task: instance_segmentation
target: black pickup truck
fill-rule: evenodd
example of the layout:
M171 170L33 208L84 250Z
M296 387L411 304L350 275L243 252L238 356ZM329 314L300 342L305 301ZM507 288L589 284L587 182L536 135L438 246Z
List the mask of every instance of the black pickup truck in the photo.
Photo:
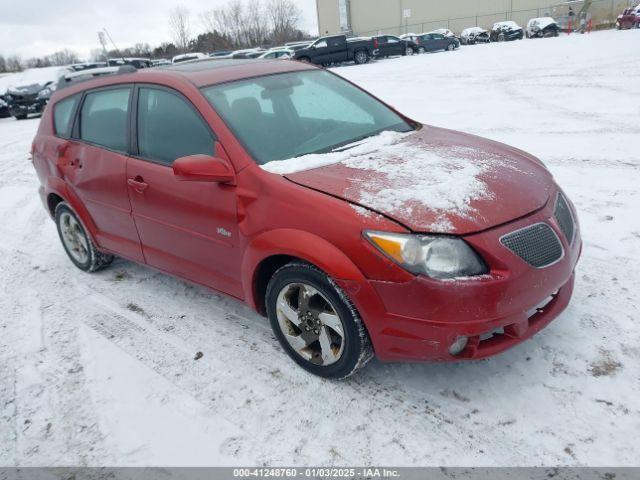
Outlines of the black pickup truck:
M353 61L358 64L366 63L377 54L373 38L348 38L344 35L321 37L308 46L295 52L295 59L321 65L327 65L349 61Z

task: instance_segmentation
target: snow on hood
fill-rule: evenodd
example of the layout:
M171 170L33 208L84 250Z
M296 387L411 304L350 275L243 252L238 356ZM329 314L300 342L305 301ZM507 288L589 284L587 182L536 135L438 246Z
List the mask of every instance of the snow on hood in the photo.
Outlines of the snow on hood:
M537 25L541 30L549 26L557 23L553 18L549 17L540 17L542 18L531 19L532 25Z
M466 29L462 31L461 35L463 36L467 36L473 34L477 35L478 34L484 33L488 33L488 31L479 27L472 27Z
M67 67L45 67L43 68L34 68L25 70L22 72L16 73L6 78L2 78L2 84L5 85L5 90L12 89L20 89L24 87L28 87L34 85L43 85L49 82L53 82L52 85L55 89L55 84L61 76L70 71Z
M331 153L305 156L287 160L270 162L261 167L270 172L280 174L297 183L325 192L395 219L415 231L462 234L480 230L517 218L541 207L547 201L552 182L550 176L541 164L510 147L456 132L426 126L419 131L409 133L385 132Z

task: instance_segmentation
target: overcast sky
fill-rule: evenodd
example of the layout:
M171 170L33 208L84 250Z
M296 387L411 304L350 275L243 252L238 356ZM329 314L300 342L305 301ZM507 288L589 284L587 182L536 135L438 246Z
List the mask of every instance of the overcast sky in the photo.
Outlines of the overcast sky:
M192 15L193 30L195 34L200 33L202 29L197 19L198 13L225 4L227 0L25 0L3 2L0 18L0 53L6 56L16 54L24 58L49 54L64 48L75 50L83 56L87 56L91 50L99 47L97 31L106 27L118 47L127 47L139 42L148 43L153 47L164 41L170 41L168 19L170 11L178 5L186 7ZM303 12L302 28L317 35L317 22L315 6L315 0L294 0Z

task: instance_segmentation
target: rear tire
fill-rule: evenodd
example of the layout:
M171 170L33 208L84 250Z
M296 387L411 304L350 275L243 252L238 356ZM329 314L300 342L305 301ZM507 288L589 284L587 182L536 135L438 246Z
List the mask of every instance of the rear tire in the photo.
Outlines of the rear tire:
M373 351L364 325L352 303L336 283L326 274L312 265L302 262L292 262L282 267L274 273L268 284L265 299L268 316L274 333L282 347L297 364L312 374L327 378L341 379L346 378L365 365L373 356Z
M418 53L420 54L424 54L426 52L425 48L421 46L421 47L418 48Z
M15 115L15 119L18 120L23 120L27 119L27 115L26 114L23 114L19 115Z
M364 50L359 50L354 53L354 62L357 64L364 64L368 62L369 61L369 57L368 53Z
M405 49L404 56L409 56L413 55L414 52L412 48L410 47L408 47Z
M447 50L450 51L456 50L454 49L456 48L454 43L449 43L447 46Z
M61 242L69 258L76 267L86 272L94 272L102 269L108 266L114 259L112 255L100 252L93 242L79 218L66 202L61 202L56 206L55 213L55 220Z

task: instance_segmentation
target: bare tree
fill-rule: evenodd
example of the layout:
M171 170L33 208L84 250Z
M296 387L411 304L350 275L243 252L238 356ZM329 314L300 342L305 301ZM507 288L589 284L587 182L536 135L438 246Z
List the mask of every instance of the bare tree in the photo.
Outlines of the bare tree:
M170 32L176 46L182 53L188 50L190 40L191 32L190 18L189 11L184 7L177 7L170 13L169 24Z
M295 3L291 0L268 0L267 7L267 11L270 25L272 41L276 44L283 44L294 38L299 31L299 25L302 15L301 11Z

